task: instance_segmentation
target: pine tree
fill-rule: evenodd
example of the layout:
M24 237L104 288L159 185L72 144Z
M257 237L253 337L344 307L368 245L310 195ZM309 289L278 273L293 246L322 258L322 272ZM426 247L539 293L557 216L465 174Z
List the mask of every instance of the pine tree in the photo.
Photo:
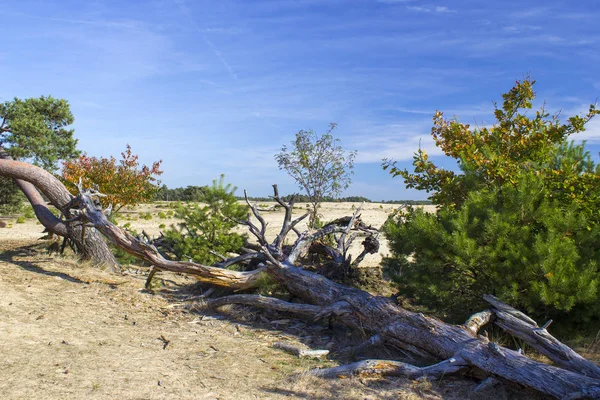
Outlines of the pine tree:
M235 194L236 188L229 184L224 184L224 177L222 174L219 181L214 180L211 186L202 187L201 203L190 203L178 206L175 212L175 217L183 220L178 226L166 231L165 236L178 259L190 259L196 262L209 265L222 260L219 255L227 256L230 252L238 252L245 242L246 237L231 231L238 225L237 221L247 218L247 207L238 203Z
M439 169L421 150L415 155L415 173L397 169L390 161L384 165L405 179L408 186L433 192L431 198L438 207L437 213L428 214L419 209L412 209L386 224L386 233L394 255L386 260L386 269L401 289L422 304L443 313L452 320L459 321L483 306L481 295L490 293L513 305L541 318L555 318L563 324L600 319L600 223L597 210L600 205L600 169L594 164L584 146L567 142L569 134L580 131L597 112L592 105L588 115L572 117L567 124L561 124L556 116L550 117L543 109L530 119L524 113L534 98L531 81L519 82L504 98L504 105L494 113L498 123L492 127L473 130L457 121L444 121L440 112L434 118L433 137L445 153L458 161L461 173Z

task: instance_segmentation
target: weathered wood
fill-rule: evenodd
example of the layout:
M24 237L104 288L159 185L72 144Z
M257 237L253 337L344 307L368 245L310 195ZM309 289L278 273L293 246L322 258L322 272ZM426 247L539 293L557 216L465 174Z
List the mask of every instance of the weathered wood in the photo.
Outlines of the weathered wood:
M191 274L195 276L202 281L216 286L225 287L235 290L249 289L258 285L263 268L247 272L239 272L216 267L202 265L197 263L166 260L153 245L140 241L132 235L111 223L101 211L97 209L88 196L80 196L80 202L82 216L96 227L107 239L127 252L148 262L160 270Z
M478 393L483 392L492 388L500 384L501 382L500 380L492 376L483 380L473 391L474 393Z
M467 321L466 321L464 325L467 330L472 334L470 335L476 336L481 328L483 326L490 322L490 321L493 316L493 312L489 310L485 310L472 315Z
M484 299L492 305L493 312L497 318L495 324L512 335L524 341L532 347L549 358L555 363L562 368L582 374L596 379L600 379L600 367L583 357L551 335L547 330L548 324L543 327L539 327L535 321L523 313L504 303L493 296L485 294Z
M39 191L43 193L57 209L61 211L66 218L70 217L68 207L73 197L59 180L47 171L27 163L13 160L0 148L0 175L11 177L23 192L32 206L36 216L42 225L50 232L72 240L81 254L86 258L93 260L97 264L106 265L113 270L119 271L118 263L101 235L94 229L85 230L79 222L62 220L53 215Z
M360 354L369 349L374 347L379 346L384 344L384 341L380 334L375 334L355 348L354 350L354 354Z
M239 294L201 301L196 308L206 307L215 309L225 305L236 304L240 304L270 309L283 312L287 312L313 318L321 312L323 307L306 304L288 302L278 299L259 295Z
M442 362L426 367L419 367L406 363L388 360L364 360L353 363L331 368L318 369L314 369L309 372L313 375L328 378L352 375L376 375L406 377L410 379L416 379L424 377L437 378L442 376L454 374L470 366L463 359L457 358L451 358Z
M301 358L320 358L325 356L329 354L329 350L316 350L308 349L286 343L280 342L273 343L273 347L280 349L295 355Z

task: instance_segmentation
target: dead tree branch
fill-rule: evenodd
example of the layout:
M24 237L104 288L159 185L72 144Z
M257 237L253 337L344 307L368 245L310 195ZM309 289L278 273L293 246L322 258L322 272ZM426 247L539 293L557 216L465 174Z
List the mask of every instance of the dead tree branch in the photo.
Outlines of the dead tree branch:
M534 321L526 315L502 302L493 296L485 294L484 299L492 305L492 311L496 317L495 324L510 334L524 341L532 347L549 358L555 363L562 368L582 374L596 379L600 379L600 367L588 360L584 358L567 346L559 341L547 331L548 323L541 327Z

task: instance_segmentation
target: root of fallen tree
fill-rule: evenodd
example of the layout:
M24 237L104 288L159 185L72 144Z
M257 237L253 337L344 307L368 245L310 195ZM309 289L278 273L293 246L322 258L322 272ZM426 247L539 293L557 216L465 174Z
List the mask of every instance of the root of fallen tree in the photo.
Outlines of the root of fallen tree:
M312 318L334 320L349 327L372 335L360 348L385 342L412 354L436 358L441 361L428 367L419 367L395 361L383 360L367 360L330 369L314 370L313 374L327 377L359 373L406 376L411 378L443 376L475 370L488 376L487 383L504 380L519 384L560 399L600 398L600 368L554 338L547 330L548 323L541 327L529 317L492 296L485 297L491 308L474 315L462 325L452 325L422 314L408 311L388 299L337 283L313 272L304 269L302 263L313 244L328 236L335 237L334 244L319 245L319 253L345 268L354 266L347 250L359 231L376 239L377 230L362 224L358 210L353 216L335 221L312 233L300 233L295 227L304 216L292 220L292 204L282 202L274 185L274 199L286 210L281 230L270 243L266 237L266 223L257 208L248 202L256 223L249 217L245 223L258 242L255 250L212 266L165 259L154 245L136 238L109 222L93 198L99 193L80 189L80 194L72 201L70 213L90 227L94 227L110 241L124 250L152 264L154 269L192 274L202 282L236 291L255 288L260 282L261 275L266 274L278 282L303 303L293 303L252 294L236 294L215 299L205 299L205 305L214 308L227 304L244 304L288 312ZM479 328L492 321L507 332L521 339L554 362L555 366L532 360L520 352L503 347L478 334ZM223 266L246 262L250 259L259 264L258 268L245 272L225 270ZM297 236L293 246L285 247L284 242L291 231ZM364 241L365 251L370 252L374 247L371 241ZM25 176L12 176L16 178L28 180Z

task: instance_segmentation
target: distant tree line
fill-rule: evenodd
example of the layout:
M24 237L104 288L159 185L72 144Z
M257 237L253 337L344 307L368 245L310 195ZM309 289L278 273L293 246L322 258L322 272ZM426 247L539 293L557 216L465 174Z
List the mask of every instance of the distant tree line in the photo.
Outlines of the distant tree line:
M155 197L155 201L180 201L199 202L202 200L204 191L209 187L207 186L191 186L176 188L172 189L163 184L157 192Z
M168 188L167 185L162 185L156 194L155 201L164 201L201 202L203 197L204 192L208 186L191 186L176 188ZM370 199L362 196L350 196L338 198L326 195L323 199L324 202L364 202L369 203L374 202ZM379 203L390 204L425 205L432 204L431 200L383 200ZM293 195L296 203L307 203L311 201L308 196L303 194L292 194L281 197L285 201L289 201ZM262 197L249 197L250 201L261 202L266 202L274 200L270 197ZM244 199L242 196L237 196L238 201Z
M359 196L350 196L346 197L338 198L331 196L324 196L322 199L323 202L372 202L371 200L365 197ZM297 194L286 195L281 197L284 201L289 202L293 196L296 203L307 203L311 202L309 195L295 193ZM251 197L250 199L253 201L272 201L272 197Z
M379 202L381 203L388 204L403 204L412 206L413 205L431 205L434 203L430 200L383 200Z

